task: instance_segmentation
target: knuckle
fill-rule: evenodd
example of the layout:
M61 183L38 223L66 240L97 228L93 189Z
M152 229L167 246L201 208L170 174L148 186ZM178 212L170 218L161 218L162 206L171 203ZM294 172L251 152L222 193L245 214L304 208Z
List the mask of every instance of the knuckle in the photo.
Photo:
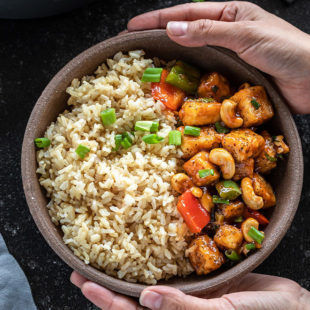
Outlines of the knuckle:
M213 23L213 22L214 21L210 20L201 19L190 23L191 29L190 27L190 32L195 36L206 35L211 31Z

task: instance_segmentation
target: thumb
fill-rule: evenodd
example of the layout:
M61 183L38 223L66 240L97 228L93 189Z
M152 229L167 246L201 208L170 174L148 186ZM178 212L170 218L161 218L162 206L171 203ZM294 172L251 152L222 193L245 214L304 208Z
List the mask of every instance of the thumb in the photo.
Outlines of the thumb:
M245 28L243 22L226 22L207 19L202 19L189 22L185 21L172 21L167 24L167 33L170 38L178 44L190 47L197 47L207 45L214 45L228 48L236 52L243 49L248 40L245 40Z
M140 304L145 307L149 308L152 310L194 310L226 310L231 309L231 305L228 300L220 298L211 299L209 300L203 299L185 294L178 290L174 288L165 286L155 286L150 288L145 289L141 294L140 299Z

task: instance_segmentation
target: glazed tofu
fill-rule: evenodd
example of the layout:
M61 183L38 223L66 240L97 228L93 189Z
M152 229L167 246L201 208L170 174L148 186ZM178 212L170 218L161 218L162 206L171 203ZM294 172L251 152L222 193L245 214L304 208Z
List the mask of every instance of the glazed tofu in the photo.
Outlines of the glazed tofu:
M218 102L222 102L224 98L230 97L231 93L231 92L228 80L223 76L217 72L213 72L205 75L201 78L200 84L198 88L198 96L207 98L211 97L218 101Z
M265 145L264 149L260 154L255 160L255 170L260 173L265 174L269 172L277 166L277 155L273 140L269 133L267 131L263 131L261 134L265 140Z
M217 181L220 177L220 175L216 167L216 166L209 162L208 157L209 159L209 154L203 151L198 153L186 162L184 163L183 167L186 172L191 178L195 185L200 186L205 186L213 183ZM206 169L213 170L213 175L210 175L203 178L200 178L199 174L199 170L204 170Z
M212 124L220 120L220 115L221 103L215 102L209 102L209 100L199 99L191 99L186 101L182 106L179 112L179 116L184 125L199 126L205 125Z
M263 208L268 208L274 206L276 203L276 198L273 190L270 184L260 175L256 173L255 173L252 180L253 180L253 187L255 194L263 198L264 203Z
M233 220L233 219L243 215L244 210L245 206L243 202L236 200L234 201L232 201L227 204L222 204L218 206L218 208L220 212L224 217L225 220Z
M222 253L220 252L215 243L208 235L203 235L196 238L191 242L190 247L187 251L191 263L193 267L198 275L207 274L221 267L224 262L224 258Z
M244 177L248 177L252 178L253 177L254 169L254 161L253 157L248 159L241 162L235 161L235 174L233 178L233 180L237 181L243 179Z
M241 246L243 239L243 235L240 229L234 226L225 224L220 226L220 227L217 231L214 237L214 240L217 246L222 249L229 249L236 250Z
M255 86L242 89L233 95L230 99L234 101L238 104L238 109L239 113L243 120L243 127L248 128L253 126L257 126L262 124L273 117L274 113L273 108L268 98L264 88L261 86Z
M181 147L183 154L184 152L183 158L189 158L193 156L202 150L208 150L219 147L220 144L224 135L225 134L219 134L212 126L206 127L202 127L199 137L184 135L184 126L182 126L177 129L182 133L182 142Z
M265 141L263 137L257 134L253 131L249 129L236 129L238 130L233 130L228 134L223 137L222 142L223 147L231 153L236 161L242 162L250 158L254 158L258 156L264 149Z

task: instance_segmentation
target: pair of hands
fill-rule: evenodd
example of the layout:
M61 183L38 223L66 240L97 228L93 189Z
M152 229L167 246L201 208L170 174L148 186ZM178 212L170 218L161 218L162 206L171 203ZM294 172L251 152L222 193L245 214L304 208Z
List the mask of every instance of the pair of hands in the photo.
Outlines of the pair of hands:
M186 4L147 13L136 17L128 22L128 31L136 31L148 29L165 28L170 38L178 44L191 47L207 45L221 46L233 50L246 62L270 75L274 80L293 111L299 113L310 113L310 36L281 19L248 2L208 2ZM187 295L174 288L162 286L155 286L145 289L140 296L140 304L153 310L161 309L166 310L209 310L259 310L310 309L310 293L291 280L277 277L255 274L249 274L236 282L213 294L199 298ZM71 277L72 283L79 287L87 298L103 310L125 310L143 309L135 301L129 298L112 292L96 284L89 281L74 271Z

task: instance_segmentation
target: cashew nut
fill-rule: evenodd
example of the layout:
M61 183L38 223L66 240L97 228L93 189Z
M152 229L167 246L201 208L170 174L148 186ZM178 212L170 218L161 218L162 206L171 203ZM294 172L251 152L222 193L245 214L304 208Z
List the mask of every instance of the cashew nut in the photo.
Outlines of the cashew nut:
M194 186L192 187L190 188L192 189L190 189L192 193L195 197L200 198L202 197L203 193L201 189L201 188Z
M201 198L200 201L203 207L209 212L211 212L213 207L214 207L214 202L213 204L212 196L208 193L204 193Z
M238 128L242 126L243 124L243 119L240 117L236 115L237 102L234 101L230 99L225 99L227 100L224 100L221 106L220 115L223 122L230 128Z
M264 202L262 197L256 195L254 191L252 180L250 178L246 177L247 178L243 178L241 182L242 196L243 200L248 207L253 210L257 210L262 208L264 206Z
M248 242L253 242L256 241L252 239L248 234L248 233L252 226L258 230L259 226L259 222L253 218L248 218L243 222L241 226L241 230L243 234L244 239Z
M173 175L171 179L171 184L173 189L182 194L184 192L188 189L189 189L194 185L192 181L189 176L184 173L179 173L174 175Z
M230 179L234 176L235 172L235 163L234 159L230 153L226 150L222 148L214 148L216 149L212 149L209 155L209 161L214 164L220 166L222 173L224 179Z

